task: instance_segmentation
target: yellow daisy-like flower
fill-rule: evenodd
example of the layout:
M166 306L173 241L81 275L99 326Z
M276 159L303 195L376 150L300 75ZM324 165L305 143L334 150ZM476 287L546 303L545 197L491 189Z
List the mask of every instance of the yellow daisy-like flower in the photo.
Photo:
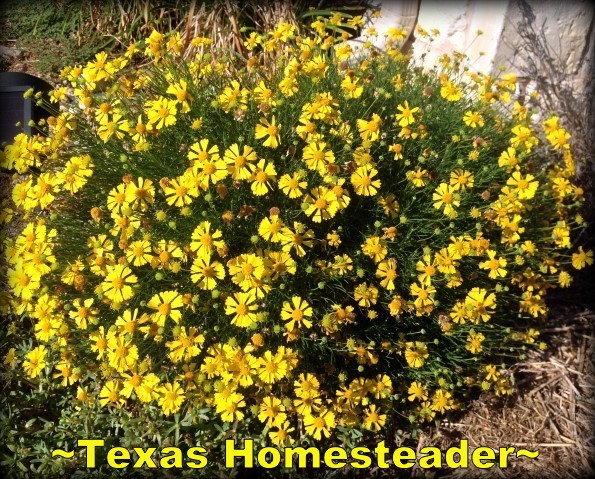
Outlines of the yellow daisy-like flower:
M305 175L303 171L297 171L291 174L284 174L279 180L278 185L282 192L290 198L293 199L301 197L303 194L302 190L308 187L307 181L302 181Z
M183 388L175 381L172 383L166 383L158 389L159 396L158 403L166 415L172 414L179 411L186 398Z
M422 401L427 400L428 396L428 392L427 388L417 381L412 382L407 391L408 396L408 400L412 402L417 400Z
M441 183L436 189L433 194L434 208L439 209L443 208L444 214L449 217L453 218L457 216L455 208L460 205L459 197L455 187L451 186L446 183Z
M572 264L575 269L579 270L584 268L588 265L592 265L594 261L593 258L593 250L584 251L583 247L579 246L577 252L572 254Z
M251 182L251 189L254 195L259 196L263 196L273 187L277 174L274 164L263 159L261 159L257 165L250 165L252 173L249 179Z
M302 325L306 328L310 328L313 322L309 319L312 317L313 311L309 303L298 296L293 296L291 302L284 302L281 312L281 318L286 321L289 321L285 324L287 331L293 331L296 327L301 327Z
M260 223L258 230L259 235L264 238L264 239L273 243L277 243L281 242L283 234L282 232L285 225L282 219L277 215L271 215L270 218L264 218Z
M475 286L467 295L465 299L465 306L467 307L470 317L476 323L480 321L487 322L496 306L496 296L492 293L488 294L487 290Z
M227 297L225 303L225 313L228 315L233 315L231 323L239 327L248 328L255 322L257 317L256 312L259 306L256 304L256 296L251 292L237 292L232 295Z
M217 284L217 280L222 280L225 276L225 268L220 262L216 261L211 262L210 257L197 257L194 261L191 268L191 280L198 285L199 289L210 290L216 289Z
M491 279L495 279L506 276L507 272L505 268L507 264L506 259L502 258L496 258L497 252L493 250L489 250L485 253L487 253L489 259L478 264L481 269L489 270L489 276Z
M161 97L155 100L149 100L146 105L145 112L148 118L147 125L150 128L154 128L158 130L162 129L164 127L171 126L175 124L177 120L176 113L177 115L177 108L176 110L177 101L168 99L163 97Z
M323 436L328 438L331 434L331 432L336 426L335 414L331 411L325 408L321 408L315 413L313 412L304 416L304 424L306 433L311 436L316 440L321 440Z
M263 399L259 407L258 419L268 427L277 426L281 426L287 420L287 415L285 412L285 407L279 398L272 396L270 396Z
M46 368L47 351L46 346L41 345L28 352L25 360L23 363L23 367L25 371L30 378L35 378Z
M467 111L463 118L464 123L472 128L480 127L484 126L484 121L482 116L479 112L473 111Z
M323 220L327 220L335 216L339 208L339 203L336 195L331 188L330 190L322 185L321 187L313 188L304 200L305 210L306 215L311 216L313 221L319 223Z
M398 277L397 270L397 261L393 258L389 258L388 260L380 262L376 272L376 276L381 279L380 285L386 289L390 291L395 290L394 280Z
M130 243L126 251L126 258L128 262L135 266L141 266L150 263L153 257L151 253L152 251L151 243L146 240L140 240Z
M288 373L288 363L284 356L282 348L281 348L274 354L269 350L265 351L262 357L258 359L257 368L259 378L264 382L268 384L272 384L282 379Z
M375 195L382 182L378 179L372 179L378 174L377 170L368 164L356 168L358 169L351 175L351 182L354 187L356 194L366 196L371 196Z
M539 181L535 180L534 176L528 173L524 177L520 171L515 171L507 181L507 185L513 188L513 191L517 192L518 198L526 200L530 199L534 197L536 192L539 185Z
M308 169L317 171L321 175L325 175L327 171L327 165L334 163L335 159L334 153L329 149L327 149L327 143L315 141L310 143L304 148L302 157L308 168Z
M374 113L372 116L372 120L367 121L362 119L358 119L356 123L359 132L362 139L366 141L368 140L373 142L377 140L379 136L379 131L382 124L382 120L379 115Z
M363 253L372 258L375 263L379 263L385 258L388 253L387 244L385 240L377 236L373 236L366 238L365 242L362 246Z
M255 134L256 139L266 138L264 142L263 141L263 146L269 147L274 149L278 147L280 143L280 133L281 125L276 123L275 115L273 115L270 122L265 118L260 118L260 124L256 125Z
M221 231L217 229L211 231L211 223L208 221L203 221L193 231L191 238L190 249L194 252L196 252L198 258L209 259L212 252L219 248L223 248L225 246L225 242L221 239L223 235Z
M166 319L168 318L172 319L175 323L179 322L182 316L182 311L179 310L184 306L183 296L179 292L169 290L154 294L147 304L149 308L156 311L150 316L154 322L160 326L164 326Z
M251 175L251 171L250 167L258 158L256 153L250 146L244 145L241 153L240 150L240 146L234 143L224 152L224 161L226 162L228 170L234 180L248 180Z
M395 115L400 127L406 127L415 123L415 118L414 114L419 111L419 107L410 108L407 99L404 103L404 107L401 103L396 107L400 112Z
M432 306L434 302L433 296L436 292L435 286L429 285L413 283L410 288L411 294L415 296L414 305L416 309L421 310L429 306Z
M122 336L112 336L108 341L108 349L107 353L110 366L120 372L125 371L133 367L136 363L138 359L138 348L131 340L127 340Z
M423 366L425 361L429 356L427 347L424 343L419 341L409 342L406 345L405 354L405 358L408 364L412 368L419 368Z
M99 396L99 402L102 407L108 406L114 406L118 408L122 406L125 401L125 397L119 393L121 393L122 385L120 381L112 380L108 380L104 385L100 391Z
M365 412L364 423L364 428L374 431L380 431L384 426L386 422L387 416L386 414L382 414L379 408L375 405L371 405Z
M129 267L121 264L116 264L115 266L108 268L106 277L101 285L101 292L110 300L116 303L120 303L134 297L134 291L131 285L137 283L138 279L136 275L134 275Z

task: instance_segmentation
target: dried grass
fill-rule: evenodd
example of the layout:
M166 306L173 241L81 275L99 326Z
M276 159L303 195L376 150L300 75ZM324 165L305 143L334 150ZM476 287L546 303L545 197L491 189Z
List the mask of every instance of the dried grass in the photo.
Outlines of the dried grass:
M592 327L595 316L594 312L587 310L575 314L559 313L553 314L541 330L541 338L549 344L549 351L544 355L533 353L528 355L528 359L516 365L514 369L517 379L518 393L505 401L489 395L483 395L471 403L468 409L455 422L442 424L441 428L421 437L419 447L432 445L445 449L464 439L468 439L470 451L482 445L496 449L511 446L533 450L538 449L541 455L535 460L511 457L509 468L505 469L494 468L481 470L473 467L451 471L440 471L436 476L456 478L468 477L487 478L495 477L506 478L528 477L533 478L560 478L591 477L595 472L593 461L595 457L595 436L592 428L595 417L595 364L594 360L595 344ZM423 471L412 472L412 477L421 476Z

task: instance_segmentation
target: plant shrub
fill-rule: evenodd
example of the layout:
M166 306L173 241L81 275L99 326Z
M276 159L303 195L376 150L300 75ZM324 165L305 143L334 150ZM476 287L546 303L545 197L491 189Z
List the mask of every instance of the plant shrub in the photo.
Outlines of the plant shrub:
M201 38L194 39L195 55L182 59L180 36L155 33L116 59L100 54L84 67L67 68L50 99L54 114L31 139L21 134L5 149L2 166L15 171L14 189L3 207L2 220L13 228L4 238L7 290L2 297L3 310L10 318L5 364L31 402L42 397L63 408L62 430L70 431L52 442L52 432L37 432L50 449L74 440L84 426L130 446L154 440L212 445L226 437L254 437L263 444L353 443L391 427L409 431L463 406L469 391L481 389L510 395L514 380L504 365L538 343L539 319L547 314L546 291L571 284L571 271L592 263L592 253L571 247L571 235L584 224L578 211L584 192L574 184L575 166L567 132L552 115L535 127L532 106L515 101L515 77L511 74L492 76L467 71L462 55L444 56L434 70L424 71L399 49L407 32L392 29L385 54L365 50L356 55L347 40L333 32L334 17L313 23L317 36L300 36L286 23L267 33L252 33L244 44L252 52L242 68L228 68L233 60ZM144 66L127 68L132 56Z

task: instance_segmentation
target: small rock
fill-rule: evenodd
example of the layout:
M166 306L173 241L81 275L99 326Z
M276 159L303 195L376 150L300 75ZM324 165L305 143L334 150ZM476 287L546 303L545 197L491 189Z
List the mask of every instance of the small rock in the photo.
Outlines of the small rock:
M22 56L22 51L15 48L9 47L2 45L0 45L0 57L3 58L10 60L16 60L21 58Z

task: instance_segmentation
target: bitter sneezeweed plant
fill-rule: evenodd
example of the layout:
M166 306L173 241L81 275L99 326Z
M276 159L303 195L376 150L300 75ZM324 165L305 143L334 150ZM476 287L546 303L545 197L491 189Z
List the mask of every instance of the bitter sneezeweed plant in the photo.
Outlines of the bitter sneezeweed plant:
M572 271L593 263L592 252L570 246L573 231L584 226L579 211L584 192L572 182L576 171L568 133L551 114L536 129L530 104L515 102L515 75L491 76L467 71L460 55L444 56L433 71L424 71L398 49L407 32L395 28L388 33L388 51L355 54L347 38L328 28L340 18L314 21L315 36L299 36L291 25L281 23L273 32L251 34L244 42L251 54L243 68L230 69L226 52L211 48L209 39L193 39L196 55L182 60L180 36L155 33L114 60L101 53L90 64L64 69L64 83L50 94L54 113L32 138L21 134L3 151L2 166L15 171L13 195L3 204L2 219L15 233L4 235L8 291L2 295L2 311L13 319L7 330L14 346L7 351L4 364L38 393L62 398L66 412L105 418L96 430L126 428L133 418L144 417L155 436L181 441L179 423L207 445L233 430L236 437L260 437L263 443L282 445L348 440L395 426L415 428L459 407L472 386L502 395L511 393L514 379L503 364L536 342L548 288L569 286ZM159 428L160 421L174 416L174 429Z

